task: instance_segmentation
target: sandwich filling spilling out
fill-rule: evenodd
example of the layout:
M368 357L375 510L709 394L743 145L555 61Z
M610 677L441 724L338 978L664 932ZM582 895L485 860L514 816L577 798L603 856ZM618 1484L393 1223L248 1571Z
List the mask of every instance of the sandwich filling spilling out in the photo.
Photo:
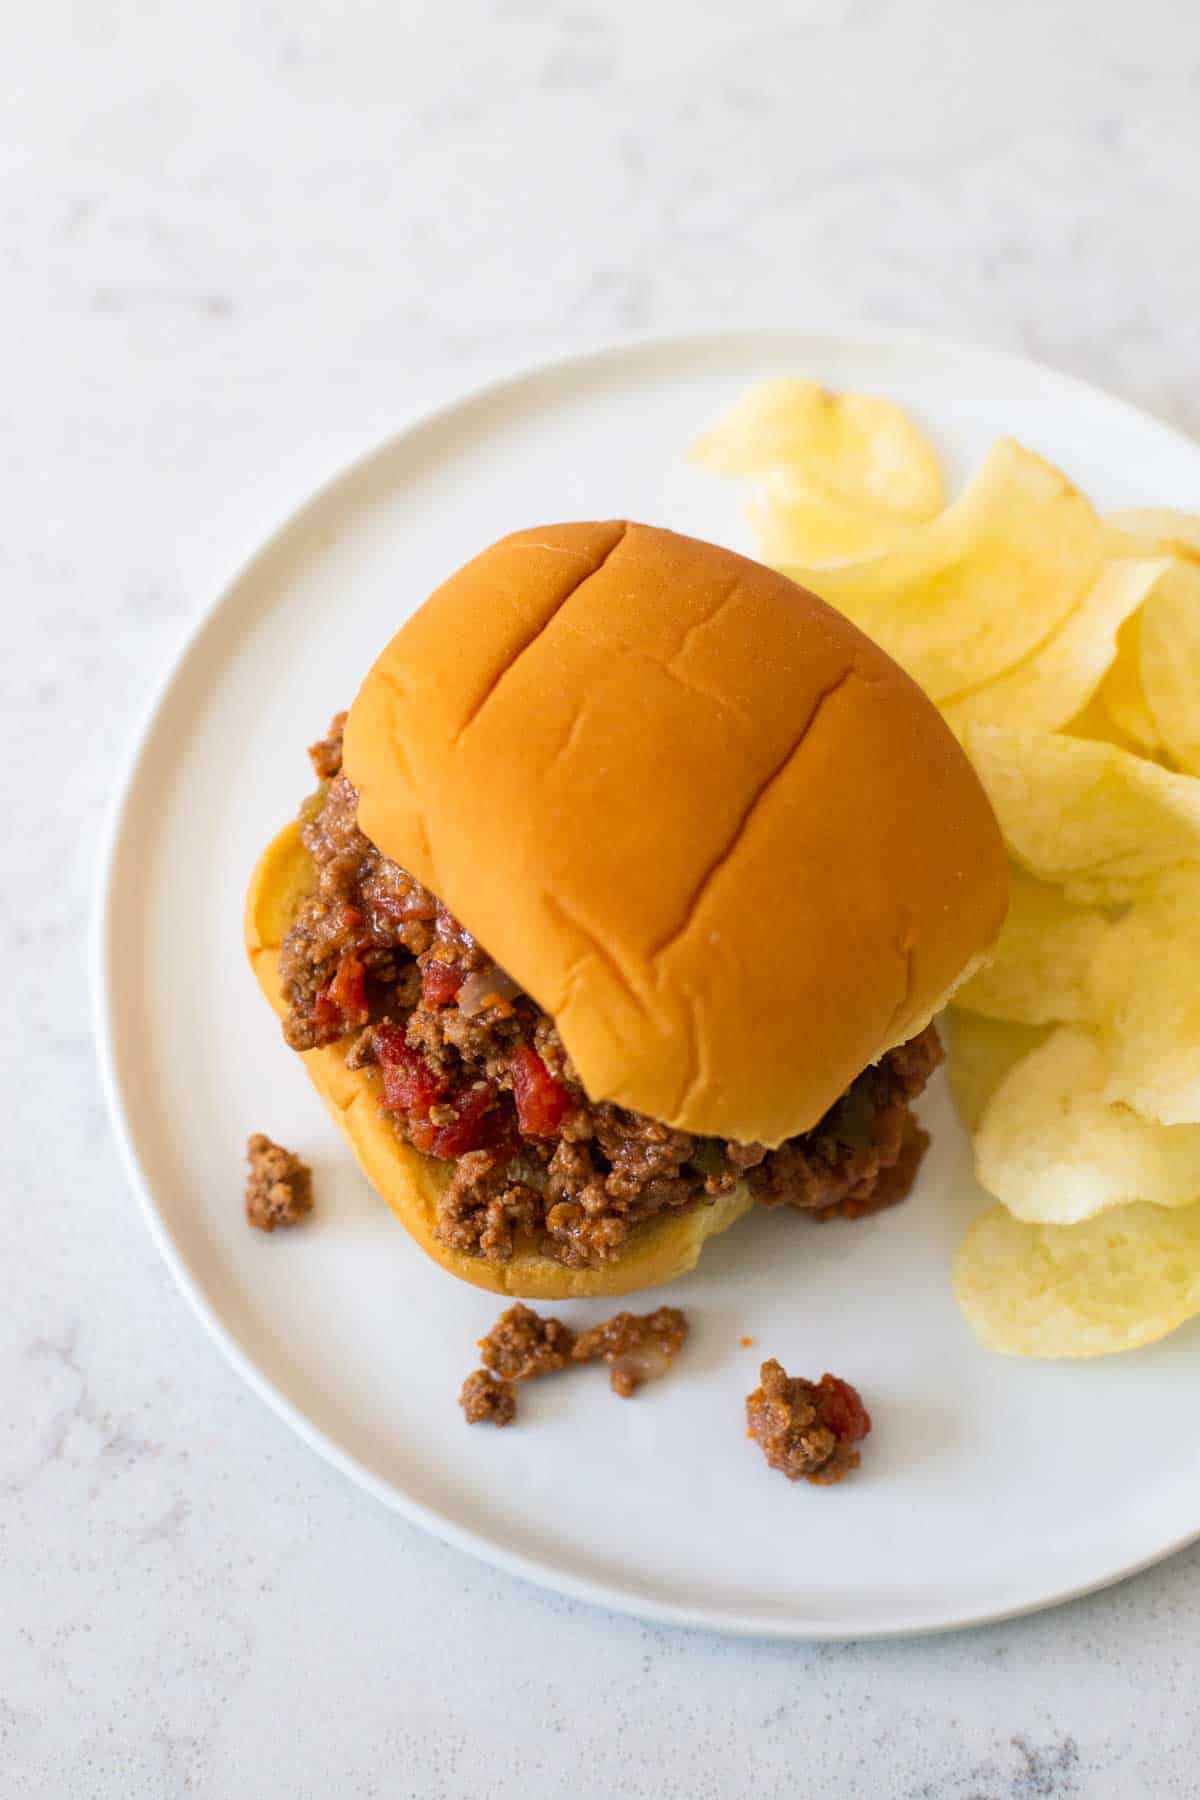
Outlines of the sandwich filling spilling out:
M341 770L341 714L310 754L324 786L304 812L303 839L319 877L281 946L281 973L288 1009L284 1030L289 1045L300 1051L351 1037L347 1062L378 1069L382 1108L416 1150L454 1165L439 1207L437 1234L449 1248L498 1262L510 1258L519 1232L567 1267L590 1267L617 1259L636 1223L665 1212L681 1213L711 1202L744 1180L761 1204L853 1218L896 1203L908 1193L927 1142L910 1109L943 1054L932 1025L864 1070L814 1128L773 1148L686 1133L616 1105L588 1100L549 1016L517 986L439 900L398 864L384 857L356 826L357 793Z

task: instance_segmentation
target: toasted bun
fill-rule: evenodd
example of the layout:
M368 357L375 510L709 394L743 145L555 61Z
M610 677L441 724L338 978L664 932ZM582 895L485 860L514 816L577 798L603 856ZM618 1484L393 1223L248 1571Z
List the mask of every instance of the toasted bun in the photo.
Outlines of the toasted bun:
M302 1055L309 1075L370 1181L424 1251L449 1272L482 1288L524 1298L554 1299L621 1294L669 1281L694 1267L706 1238L727 1228L753 1203L744 1186L712 1204L683 1215L660 1215L632 1228L619 1261L596 1268L570 1269L539 1251L533 1240L519 1241L511 1261L497 1264L447 1248L434 1236L438 1202L450 1179L450 1165L420 1154L403 1141L379 1108L380 1084L374 1069L349 1070L344 1059L350 1039ZM315 883L315 870L301 839L299 824L289 825L272 840L255 868L245 904L245 941L258 984L278 1014L285 1011L279 975L279 946L303 898Z
M842 616L781 575L719 547L639 524L573 523L514 533L484 552L438 589L383 650L353 705L345 733L345 771L360 791L359 824L379 847L433 890L552 1017L587 1092L693 1132L773 1145L812 1126L869 1062L921 1029L1001 926L1008 901L1002 838L983 790L948 726L912 680Z

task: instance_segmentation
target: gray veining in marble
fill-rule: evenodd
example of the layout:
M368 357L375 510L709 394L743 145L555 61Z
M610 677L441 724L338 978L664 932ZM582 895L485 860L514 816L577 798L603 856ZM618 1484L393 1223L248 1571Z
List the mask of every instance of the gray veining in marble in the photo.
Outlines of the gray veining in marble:
M0 1335L0 1795L42 1800L151 1796L812 1795L982 1800L1195 1794L1200 1551L1055 1614L944 1640L880 1646L768 1647L650 1628L544 1595L427 1540L348 1487L292 1438L224 1366L172 1288L127 1193L100 1107L86 1015L86 934L100 823L132 725L185 628L268 526L318 480L412 412L493 367L599 336L698 322L857 317L914 324L1036 353L1200 432L1200 12L1182 0L740 0L474 0L382 6L362 0L38 0L0 12L0 692L12 785L1 852L2 1060L11 1091L0 1221L6 1276Z

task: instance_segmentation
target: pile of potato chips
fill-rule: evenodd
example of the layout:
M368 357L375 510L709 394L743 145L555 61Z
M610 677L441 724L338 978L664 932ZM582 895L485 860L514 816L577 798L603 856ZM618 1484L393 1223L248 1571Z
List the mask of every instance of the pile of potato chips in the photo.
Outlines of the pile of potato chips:
M1000 1351L1032 1357L1099 1356L1151 1342L1200 1312L1200 515L1148 510L1100 516L1063 474L1012 440L998 440L961 496L947 505L937 452L903 411L887 401L786 379L756 386L692 452L698 462L757 484L751 513L764 557L848 615L910 671L943 711L979 773L1000 821L1013 865L1012 908L992 961L957 992L948 1016L949 1082L973 1142L979 1182L1000 1202L972 1225L955 1261L957 1297L981 1340Z

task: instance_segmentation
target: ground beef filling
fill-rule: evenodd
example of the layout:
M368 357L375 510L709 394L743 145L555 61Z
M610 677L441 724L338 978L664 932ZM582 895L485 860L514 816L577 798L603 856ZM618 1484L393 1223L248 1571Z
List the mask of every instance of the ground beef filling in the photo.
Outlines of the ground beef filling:
M313 1208L311 1171L297 1156L259 1132L250 1136L247 1143L248 1174L245 1192L245 1208L248 1224L269 1234L278 1228L297 1224L309 1215Z
M871 1419L856 1389L849 1383L826 1372L818 1383L789 1375L775 1358L762 1363L759 1388L746 1398L748 1433L759 1442L769 1466L793 1481L803 1479L818 1485L833 1485L859 1466L860 1454L855 1447L871 1430Z
M664 1375L686 1341L688 1326L685 1316L678 1308L663 1306L644 1316L623 1311L601 1324L579 1334L573 1346L572 1359L580 1363L601 1359L609 1365L611 1389L619 1396L629 1398L647 1381Z
M416 1149L455 1164L439 1209L438 1236L448 1247L497 1262L511 1258L518 1237L570 1267L595 1266L618 1258L636 1223L664 1212L684 1213L729 1192L743 1178L763 1204L852 1217L895 1203L907 1194L926 1142L909 1109L943 1054L932 1026L866 1070L814 1129L774 1149L694 1136L618 1106L588 1101L550 1018L518 987L432 893L377 850L356 826L357 794L341 770L342 714L309 753L325 788L304 810L302 835L319 877L281 947L281 973L288 1009L283 1032L290 1046L301 1051L355 1034L347 1056L352 1067L377 1067L383 1108Z
M576 1333L556 1318L540 1316L536 1311L519 1302L502 1314L485 1337L478 1341L482 1360L488 1370L500 1380L514 1382L560 1371L571 1362L576 1342Z
M514 1421L516 1414L516 1397L511 1383L498 1379L486 1369L478 1369L466 1378L460 1391L459 1402L468 1424L491 1422L498 1427L505 1427Z
M459 1396L468 1424L490 1420L500 1426L512 1422L516 1412L516 1385L573 1366L603 1360L609 1367L611 1389L622 1397L631 1398L644 1383L664 1375L685 1343L689 1327L683 1311L666 1305L645 1316L624 1312L579 1333L556 1318L545 1317L519 1302L502 1313L488 1333L477 1341L484 1367L467 1376Z

